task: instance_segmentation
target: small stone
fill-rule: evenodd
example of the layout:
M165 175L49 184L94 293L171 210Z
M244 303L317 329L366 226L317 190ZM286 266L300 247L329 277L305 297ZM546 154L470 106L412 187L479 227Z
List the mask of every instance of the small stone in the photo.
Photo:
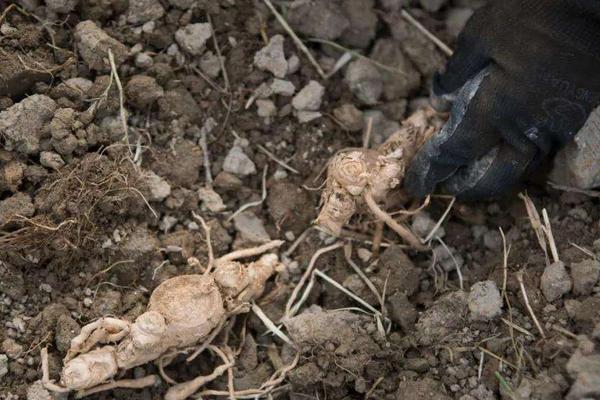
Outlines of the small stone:
M277 109L273 101L266 99L257 99L256 102L257 108L257 112L260 117L267 118L273 116L277 114Z
M377 103L383 92L383 83L381 75L377 67L371 61L360 58L350 63L346 71L345 80L353 94L355 95L358 100L367 105L373 105Z
M256 167L253 161L244 153L243 149L239 146L235 145L231 149L225 158L223 165L223 170L230 173L243 176L251 175L256 173Z
M173 6L177 8L185 10L188 9L198 1L196 0L168 0L168 3Z
M241 241L245 244L252 243L264 243L271 240L265 229L262 221L253 213L249 211L245 211L240 213L234 217L234 225L240 236Z
M600 276L600 262L594 259L587 259L571 265L571 274L573 281L573 293L579 296L587 296L592 294L593 289L597 282Z
M53 398L49 391L45 387L41 380L39 380L34 382L31 386L28 387L27 392L27 400L52 400Z
M413 331L418 315L418 313L415 307L408 299L406 293L399 291L397 291L386 299L389 304L390 310L390 317L392 321L400 326L404 332L408 333Z
M299 122L302 123L307 123L316 119L320 118L322 115L320 112L316 111L298 111L297 113L296 111L296 116Z
M4 353L10 358L13 359L17 359L23 352L23 346L17 343L14 339L10 338L6 338L2 343L1 348Z
M74 10L78 4L79 0L46 0L46 4L48 9L56 13L68 14Z
M161 18L165 13L165 11L159 0L129 0L129 6L126 14L128 22L132 24L141 24Z
M0 113L0 136L4 140L3 148L8 151L14 151L26 154L36 154L39 150L39 142L44 133L43 129L45 124L51 121L55 111L59 106L48 96L36 94L25 98L18 103L13 105Z
M199 199L208 210L212 212L219 212L223 211L227 208L224 203L220 195L210 188L205 187L199 189L197 193Z
M217 78L221 71L221 64L218 56L211 51L206 51L200 59L199 64L201 70L207 75L212 78Z
M147 171L144 173L145 183L150 193L148 200L150 201L161 202L171 194L171 187L169 183L163 178L159 176L152 171Z
M490 280L476 283L472 286L468 299L468 306L473 320L480 320L485 321L493 319L502 313L502 301L500 293L495 282Z
M254 59L254 65L259 69L271 72L276 78L284 78L288 69L288 64L285 58L283 47L284 39L283 35L277 34L272 37L267 45L255 54Z
M325 93L325 89L318 81L311 80L305 87L301 89L299 93L294 97L292 101L292 105L296 110L301 111L318 111L321 105L322 99Z
M16 215L27 217L31 217L35 212L35 208L29 195L23 192L19 192L9 197L0 201L0 228L14 219Z
M47 293L51 293L52 292L52 288L49 284L45 283L41 283L39 287L40 290Z
M433 220L427 212L423 211L415 215L411 227L414 233L423 238L427 237L434 228L436 226L437 222ZM440 226L435 233L434 237L442 238L445 236L445 232L444 227Z
M296 32L308 37L314 37L327 40L335 40L339 38L346 29L350 26L350 22L342 10L338 1L324 0L315 0L311 1L300 1L296 2L290 7L286 16L289 24Z
M352 132L357 132L363 130L363 113L357 108L352 104L346 103L333 110L334 117L339 120L342 125L347 129Z
M362 262L367 263L370 259L371 261L372 253L372 252L367 249L363 248L358 248L357 250L357 254L359 258Z
M210 23L193 23L195 24L190 24L176 31L175 36L175 40L184 51L192 55L201 55L204 51L206 42L212 35L212 29Z
M403 53L400 43L393 39L387 38L377 40L370 55L372 59L384 65L392 66L396 71L390 71L382 69L378 69L383 83L383 96L387 101L391 101L407 97L419 89L421 82L421 78L420 74L407 56ZM394 117L399 119L399 116Z
M497 250L501 249L503 245L502 236L498 230L488 230L483 236L483 242L485 247L491 250Z
M111 67L109 61L109 49L112 52L116 66L120 66L127 58L129 50L126 46L108 35L92 21L88 20L77 24L74 31L74 38L81 57L86 63L90 69L105 72L110 71Z
M62 314L58 317L56 327L55 338L55 342L57 350L63 353L70 349L71 341L80 331L80 327L76 321L68 315Z
M54 170L58 170L66 164L59 154L52 152L48 151L44 151L40 153L40 162L42 166L53 169Z
M295 92L296 89L293 83L289 81L275 78L270 87L272 92L272 93L284 96L292 96Z
M136 55L134 60L136 67L143 69L146 69L150 68L153 64L153 59L149 54L145 52L141 52Z
M554 160L554 166L550 176L551 180L557 184L584 189L589 189L600 186L600 158L597 154L598 143L600 143L600 112L600 107L597 107L589 116L585 124L578 132L575 139L562 148L557 154Z
M375 36L378 22L378 17L374 9L374 0L342 0L342 7L344 15L348 18L349 26L342 34L340 38L341 43L349 47L362 49L367 48Z
M143 75L134 75L129 80L125 88L126 95L129 102L139 109L144 110L160 98L164 96L164 89L159 85L154 77Z
M300 68L300 60L295 54L291 56L290 57L287 61L288 64L287 73L289 75L296 73Z
M546 267L542 275L541 280L540 287L547 301L552 302L560 298L571 290L572 284L571 279L563 263L559 261L552 264Z
M8 357L4 354L0 354L0 378L1 378L8 373Z

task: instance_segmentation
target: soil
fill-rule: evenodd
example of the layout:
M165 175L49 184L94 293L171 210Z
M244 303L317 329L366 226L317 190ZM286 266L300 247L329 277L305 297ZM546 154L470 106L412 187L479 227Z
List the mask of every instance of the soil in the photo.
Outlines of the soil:
M283 13L303 38L316 37L356 49L383 64L407 69L394 79L394 72L362 61L323 79L261 0L93 0L22 0L17 8L0 1L0 324L0 399L51 398L41 385L40 348L49 346L51 378L57 379L69 344L82 326L102 316L119 316L131 321L145 311L150 292L166 279L198 271L208 260L207 244L193 213L201 214L210 226L215 257L270 239L286 240L279 254L287 268L270 281L258 305L272 321L280 322L288 299L316 251L337 240L311 227L318 212L323 168L338 150L362 145L366 116L375 114L373 141L384 141L412 111L425 106L432 74L444 64L445 56L399 15L400 6L408 5L411 14L451 47L464 21L483 1L316 0L295 2ZM318 258L315 267L361 299L362 303L318 277L298 314L281 325L300 351L299 361L272 396L293 399L579 399L600 397L600 285L598 277L600 250L600 209L597 198L552 189L529 181L527 192L539 210L547 209L561 262L566 269L558 298L547 302L547 261L521 199L515 194L495 203L455 204L432 245L434 251L416 252L405 248L386 227L380 256L371 253L370 241L377 223L369 215L356 216L348 227L354 237L352 257L377 290L378 297L348 263L341 247ZM215 341L239 349L232 377L235 390L256 388L294 358L294 348L269 333L256 314L239 315ZM255 67L255 55L276 35L283 35L283 53L271 48L279 77L292 83L296 94L315 80L325 89L301 91L308 98L292 101L287 82L279 94L265 94L275 78L263 61ZM220 361L206 354L189 364L178 357L165 372L179 382L210 372ZM160 399L169 385L163 381L152 388L112 390L91 396L100 399ZM329 72L343 52L325 43L306 42L322 67ZM448 198L434 198L419 223L435 224L448 206ZM212 24L212 36L200 44L180 30L190 24ZM122 379L158 373L157 365L150 363L126 372ZM544 332L539 333L516 276L521 272L530 307ZM226 376L210 384L209 388L227 390ZM510 250L504 267L502 228ZM233 219L232 214L246 203L257 203ZM470 292L471 285L485 281L485 289ZM372 309L384 310L383 318L375 318Z

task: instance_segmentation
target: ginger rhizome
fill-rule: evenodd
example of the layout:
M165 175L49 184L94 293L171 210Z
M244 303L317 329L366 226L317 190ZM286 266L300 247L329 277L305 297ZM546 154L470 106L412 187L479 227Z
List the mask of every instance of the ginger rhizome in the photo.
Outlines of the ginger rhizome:
M357 212L368 210L398 233L407 243L416 248L422 247L421 240L406 227L396 221L384 211L386 200L391 189L401 188L405 170L419 149L443 124L442 118L432 109L428 108L416 112L403 122L401 129L388 138L385 143L375 149L357 148L347 149L339 152L329 161L325 188L321 198L322 207L316 223L331 234L339 236L343 228Z
M50 391L79 391L78 397L118 387L141 387L154 384L158 378L146 377L135 380L112 380L122 372L151 361L168 359L167 364L179 351L197 346L208 348L222 358L225 364L232 363L232 356L210 345L210 341L220 330L229 316L249 311L251 301L262 295L266 282L274 272L283 269L276 254L263 254L282 245L284 241L271 241L261 246L233 252L214 260L214 270L209 266L204 274L182 275L164 281L152 293L146 311L133 322L118 318L104 317L83 327L79 335L74 338L65 358L59 385L49 381L47 370L44 374L44 383ZM175 400L183 399L197 391L207 380L198 379L170 386L165 398ZM257 261L246 264L236 261L241 258L262 255ZM42 359L47 358L47 352L44 348Z

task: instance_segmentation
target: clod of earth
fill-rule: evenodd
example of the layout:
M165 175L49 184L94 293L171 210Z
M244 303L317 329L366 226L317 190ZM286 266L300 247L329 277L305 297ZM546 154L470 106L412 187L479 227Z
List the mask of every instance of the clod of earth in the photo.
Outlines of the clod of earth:
M394 134L383 144L376 149L354 148L340 151L329 162L326 185L321 198L322 207L316 223L329 232L337 236L355 213L366 207L378 218L384 221L405 240L412 246L418 248L422 247L419 238L408 229L391 218L378 204L385 201L392 189L401 188L406 166L408 165L418 150L439 128L443 121L439 114L429 108L416 112L405 121L399 131Z
M150 298L146 312L141 315L132 323L124 319L104 317L83 327L80 334L73 339L66 355L59 386L49 379L46 349L42 350L45 386L48 390L61 392L78 391L78 397L120 387L140 388L154 385L158 378L152 375L132 380L111 380L120 373L154 360L169 363L179 351L191 348L199 352L208 347L223 359L225 367L221 366L215 370L216 378L233 364L233 355L210 344L215 335L219 333L227 319L231 316L249 311L250 307L248 302L261 296L266 282L273 273L281 268L277 255L264 253L282 245L283 241L272 241L261 246L232 252L214 261L215 269L211 270L211 260L204 274L178 276L165 281L155 289ZM196 392L207 380L195 379L171 386L165 395L166 399L184 399ZM243 265L237 259L261 255L260 260Z

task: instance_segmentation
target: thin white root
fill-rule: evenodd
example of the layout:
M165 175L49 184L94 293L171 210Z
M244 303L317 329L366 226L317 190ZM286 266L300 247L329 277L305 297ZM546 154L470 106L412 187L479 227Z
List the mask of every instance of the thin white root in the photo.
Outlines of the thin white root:
M75 398L79 399L88 396L92 394L114 389L118 388L139 389L147 387L156 385L160 380L157 375L150 375L145 377L137 379L129 379L119 380L100 385L95 387L77 392Z
M274 240L261 245L256 247L234 251L217 259L216 262L218 264L243 258L250 257L262 254L266 252L279 247L285 243L283 240Z
M377 205L370 192L366 191L363 195L366 204L376 217L383 221L402 238L414 248L420 250L425 250L426 248L415 234L403 225L397 222L388 214Z
M295 348L296 347L292 340L286 335L274 324L257 304L253 303L252 306L252 310L263 323L271 332L282 340L286 343Z
M536 327L543 339L546 337L543 329L532 308L529 301L528 297L523 280L523 272L519 271L516 275L525 303L527 309L530 315L533 320Z
M183 400L194 394L203 386L224 374L228 369L234 365L234 361L227 356L223 351L214 345L210 345L209 348L217 354L222 359L223 364L215 368L211 374L204 376L200 376L190 381L181 383L178 384L169 388L165 396L165 400Z
M70 392L70 390L55 383L49 378L49 372L48 353L47 346L41 349L40 359L41 357L42 377L42 383L44 387L51 392L66 393Z
M262 190L261 199L257 201L250 202L243 205L230 216L227 218L226 222L230 222L233 218L247 209L253 207L261 205L265 200L267 196L266 179L267 174L268 170L268 164L264 168L262 176Z
M227 321L227 315L219 322L219 324L207 338L202 345L191 354L186 360L188 363L192 361L206 349L210 346L212 342L215 338L221 331L225 325Z
M205 270L204 274L210 273L214 264L214 254L211 241L211 230L209 225L205 221L202 216L199 215L194 212L192 212L194 218L200 222L203 229L205 233L208 252L208 263Z

